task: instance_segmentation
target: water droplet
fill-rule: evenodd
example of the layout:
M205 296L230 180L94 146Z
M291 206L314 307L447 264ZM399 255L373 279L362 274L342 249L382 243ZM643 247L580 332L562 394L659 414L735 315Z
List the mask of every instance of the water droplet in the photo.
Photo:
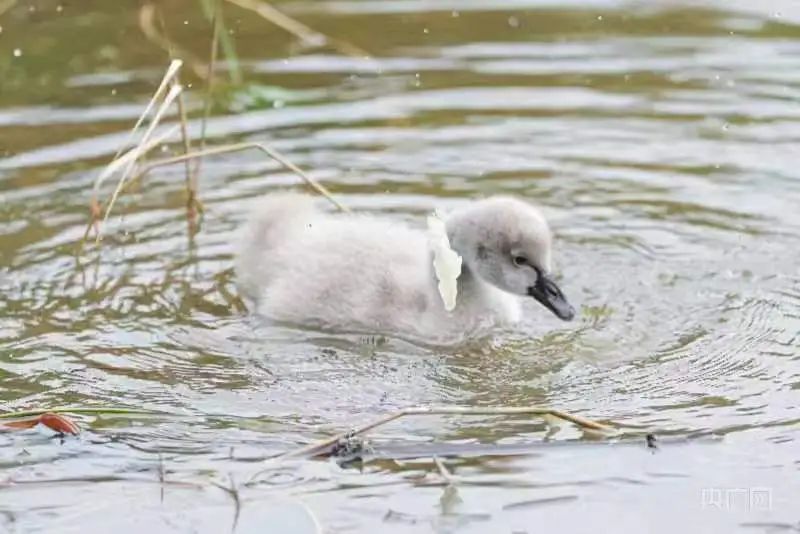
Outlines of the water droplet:
M22 53L21 49L17 48L13 50L13 53L14 57L21 57Z
M508 19L508 25L513 28L515 28L519 27L519 20L518 18L514 16L510 16Z

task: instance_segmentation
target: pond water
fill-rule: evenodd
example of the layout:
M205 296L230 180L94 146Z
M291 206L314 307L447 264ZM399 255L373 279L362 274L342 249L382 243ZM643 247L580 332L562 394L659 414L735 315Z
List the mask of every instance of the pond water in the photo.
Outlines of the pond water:
M562 287L580 309L576 321L564 324L531 302L519 327L451 348L421 347L391 339L330 334L269 325L233 306L232 240L254 198L273 190L302 187L295 176L253 151L206 158L199 181L205 215L196 234L187 229L183 165L159 168L125 194L104 228L105 240L76 252L84 234L94 179L121 145L164 73L170 56L140 28L141 1L10 0L0 8L0 410L74 405L156 409L166 415L81 417L82 435L61 441L42 429L0 433L0 532L230 532L236 520L236 532L795 532L800 530L800 350L800 5L795 1L703 0L635 2L616 0L349 0L277 2L276 6L315 29L368 52L373 59L299 47L297 39L239 6L224 4L227 42L235 46L238 68L223 51L206 134L207 145L259 141L274 146L325 184L350 208L422 224L426 213L494 193L515 194L541 204L558 235L555 261ZM401 419L370 434L378 458L353 468L328 460L296 460L271 468L253 485L244 485L263 465L260 460L408 406L422 404L478 406L544 405L656 433L661 447L653 452L639 436L594 440L567 426L555 431L539 420L522 417L422 417ZM198 1L160 2L155 24L183 58L191 131L198 145L205 94L202 79L213 33ZM437 453L460 482L446 488L432 460Z

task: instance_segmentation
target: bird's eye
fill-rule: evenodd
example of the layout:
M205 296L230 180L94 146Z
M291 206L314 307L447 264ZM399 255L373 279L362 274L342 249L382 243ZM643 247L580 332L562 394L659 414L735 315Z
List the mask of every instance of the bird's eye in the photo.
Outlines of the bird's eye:
M527 258L523 256L513 256L513 261L516 266L523 266L527 264L528 262Z

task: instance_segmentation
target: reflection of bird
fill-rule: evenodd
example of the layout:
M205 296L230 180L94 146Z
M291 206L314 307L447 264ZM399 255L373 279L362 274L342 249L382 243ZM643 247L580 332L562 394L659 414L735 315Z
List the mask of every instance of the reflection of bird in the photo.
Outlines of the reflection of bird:
M517 321L520 314L520 296L531 296L563 320L571 320L576 312L550 277L551 235L547 222L537 209L521 200L499 196L473 202L445 216L446 231L452 247L463 259L462 272L458 278L455 310L447 312L437 289L432 248L424 231L382 218L355 214L332 214L316 209L313 197L291 194L271 194L259 200L242 234L236 256L237 279L244 292L255 299L259 313L275 320L345 331L380 332L433 342L457 340L499 324Z

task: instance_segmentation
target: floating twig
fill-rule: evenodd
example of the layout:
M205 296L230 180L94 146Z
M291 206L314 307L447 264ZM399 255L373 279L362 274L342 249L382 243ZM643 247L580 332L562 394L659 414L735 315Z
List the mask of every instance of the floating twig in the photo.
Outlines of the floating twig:
M454 485L456 481L452 475L438 456L433 456L433 461L437 468L441 476L445 481L449 485Z
M601 432L613 432L615 428L584 417L549 408L533 407L490 407L482 408L460 407L414 407L404 409L388 415L357 428L304 446L276 457L280 459L302 456L316 455L322 453L347 436L356 436L367 432L375 428L405 416L418 415L527 415L542 416L549 415L572 423L586 430Z
M438 456L434 456L433 460L445 485L439 501L443 514L450 514L455 513L455 509L462 501L460 497L457 484L459 481L457 477L453 476L442 461Z

